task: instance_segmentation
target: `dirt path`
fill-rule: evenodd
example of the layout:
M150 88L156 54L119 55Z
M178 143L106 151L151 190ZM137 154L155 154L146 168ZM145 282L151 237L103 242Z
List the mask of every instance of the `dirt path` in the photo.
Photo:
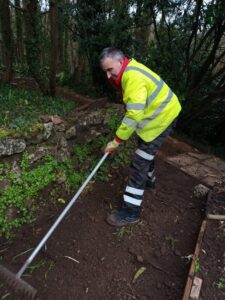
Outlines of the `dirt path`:
M157 165L157 175L158 179L156 193L146 191L142 214L142 222L136 226L125 231L118 231L106 224L105 218L111 207L116 208L120 200L125 184L126 170L110 170L111 176L109 182L96 182L90 192L76 203L68 215L50 239L45 250L40 253L34 264L38 267L30 277L23 277L37 289L41 300L82 299L139 299L164 300L181 299L186 281L189 265L187 257L193 252L203 214L204 204L193 197L193 187L200 182L158 158ZM10 244L2 244L6 241L0 241L0 252L4 247L8 250L0 253L4 265L15 271L22 265L28 253L15 258L15 256L35 246L59 214L61 207L57 209L51 208L31 227L26 225ZM146 268L136 281L133 281L134 275L142 267ZM2 287L0 291L1 298L8 293ZM4 299L17 299L19 298L8 294Z

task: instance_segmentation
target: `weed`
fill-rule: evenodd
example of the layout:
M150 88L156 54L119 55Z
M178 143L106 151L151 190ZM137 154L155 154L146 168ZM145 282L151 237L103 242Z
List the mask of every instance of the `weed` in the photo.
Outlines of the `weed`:
M118 228L117 228L115 232L112 234L116 235L116 237L120 240L126 235L131 233L131 230L126 228L127 227L122 226L124 227Z
M45 260L41 260L39 261L34 265L28 267L27 270L29 271L29 275L33 274L35 271L39 269L46 264L46 261Z
M173 251L175 248L175 243L179 241L175 239L170 235L169 235L165 237L166 241L168 241L170 244L172 248Z
M195 273L199 273L201 269L201 265L199 259L195 259L195 270L194 268Z
M216 287L219 289L224 289L225 287L225 278L223 277L221 277L217 280L219 281L215 283Z
M21 165L21 175L19 176L14 174L12 171L8 172L7 177L11 184L12 185L8 186L0 192L0 235L5 235L3 236L9 237L12 229L17 228L21 225L25 223L29 223L34 220L33 215L34 208L31 200L38 196L39 191L44 188L50 183L56 181L56 171L59 163L50 156L46 156L44 164L37 167L29 171L29 164L27 160L27 154L25 153L22 160ZM14 211L14 216L12 219L10 211Z
M54 261L50 260L48 268L45 273L44 276L44 277L46 281L50 272L54 267L55 265Z
M109 128L114 131L116 131L117 127L118 128L120 121L118 116L115 111L110 111L111 115L111 117L108 123Z
M77 145L74 146L74 153L76 157L77 158L79 163L83 164L87 158L89 154L90 150L87 144L85 144L81 146Z
M66 182L66 189L69 191L71 191L75 189L85 180L86 176L86 174L82 174L77 172L73 172L72 174L68 175Z

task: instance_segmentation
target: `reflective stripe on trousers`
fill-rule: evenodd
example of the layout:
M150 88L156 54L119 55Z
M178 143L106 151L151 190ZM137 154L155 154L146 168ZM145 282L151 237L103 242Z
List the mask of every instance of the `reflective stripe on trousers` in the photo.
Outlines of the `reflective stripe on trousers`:
M142 202L143 198L144 191L147 179L148 179L148 173L153 172L154 168L154 159L156 154L163 142L166 137L168 136L174 125L174 121L165 131L154 140L150 142L146 142L139 138L138 141L138 147L136 151L133 159L131 163L129 171L129 175L127 185L123 197L124 201L133 205L140 206Z

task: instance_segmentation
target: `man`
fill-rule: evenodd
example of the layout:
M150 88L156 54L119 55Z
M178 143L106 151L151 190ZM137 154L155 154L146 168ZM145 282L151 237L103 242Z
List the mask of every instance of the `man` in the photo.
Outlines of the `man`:
M104 151L112 153L116 151L121 143L129 139L134 130L138 136L138 147L130 167L129 175L127 185L123 197L123 201L121 210L114 212L107 217L107 222L114 226L124 226L138 223L140 219L140 208L142 201L145 188L153 188L155 179L154 172L154 159L157 151L166 137L170 132L175 121L181 109L181 107L177 97L168 86L158 75L148 68L134 59L128 59L120 50L113 48L104 48L100 55L100 64L102 69L106 74L110 82L117 88L123 99L126 109L125 115L112 141L108 143Z

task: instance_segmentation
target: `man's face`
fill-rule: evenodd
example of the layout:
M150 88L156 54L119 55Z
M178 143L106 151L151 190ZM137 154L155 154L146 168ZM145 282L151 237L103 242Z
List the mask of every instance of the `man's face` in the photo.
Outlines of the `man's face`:
M114 81L117 77L121 69L123 63L123 59L107 57L107 58L104 59L101 65L102 70L106 73L108 79L113 79Z

